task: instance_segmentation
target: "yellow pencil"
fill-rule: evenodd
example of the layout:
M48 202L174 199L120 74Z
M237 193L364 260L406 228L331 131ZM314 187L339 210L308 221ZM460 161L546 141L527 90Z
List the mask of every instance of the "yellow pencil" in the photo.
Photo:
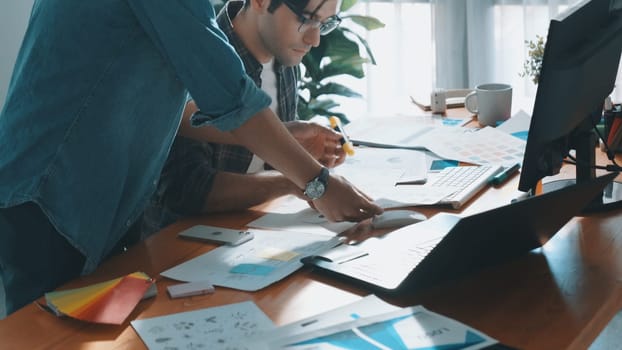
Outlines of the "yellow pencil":
M340 140L341 144L347 155L352 156L354 155L354 148L352 143L347 135L344 130L338 117L332 115L329 119L332 129L342 134L342 138Z

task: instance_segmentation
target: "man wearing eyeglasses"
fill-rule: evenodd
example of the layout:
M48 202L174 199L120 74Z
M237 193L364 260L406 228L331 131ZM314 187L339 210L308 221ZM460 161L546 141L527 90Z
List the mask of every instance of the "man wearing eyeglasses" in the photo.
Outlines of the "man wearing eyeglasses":
M234 0L226 3L217 17L217 22L241 58L247 72L257 85L270 92L273 102L272 107L294 137L317 159L327 167L333 167L345 161L345 154L339 141L341 136L329 128L313 123L296 120L297 84L298 66L304 55L313 47L319 45L321 35L328 34L340 24L341 20L337 15L338 0ZM295 195L306 201L306 197L295 185L279 172L271 170L264 171L265 163L242 146L203 142L187 137L177 136L161 175L158 191L144 215L141 229L143 237L156 231L181 217L208 212L219 212L241 210L286 195ZM188 102L185 114L200 113L192 100Z

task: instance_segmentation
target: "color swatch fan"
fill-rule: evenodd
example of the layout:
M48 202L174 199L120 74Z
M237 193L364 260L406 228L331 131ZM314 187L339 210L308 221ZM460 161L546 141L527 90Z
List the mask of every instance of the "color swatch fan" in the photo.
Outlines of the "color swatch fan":
M142 272L137 272L108 281L80 288L46 293L45 297L48 307L59 316L66 315L84 321L109 324L122 324L141 299L153 296L157 293L154 280Z

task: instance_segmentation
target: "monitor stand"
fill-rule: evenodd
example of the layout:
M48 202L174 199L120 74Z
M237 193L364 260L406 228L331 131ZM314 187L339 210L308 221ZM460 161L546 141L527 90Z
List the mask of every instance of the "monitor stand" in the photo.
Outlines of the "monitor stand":
M617 181L613 181L605 188L602 195L594 199L582 212L583 214L587 214L607 211L622 208L622 183ZM543 184L542 189L544 193L557 190L576 183L576 179L569 179L565 180L556 180Z
M576 183L589 182L596 178L595 158L596 156L597 138L593 130L593 126L588 117L573 133L570 138L570 146L576 150L576 179L556 180L542 184L542 190L544 193L560 189L564 187L572 185ZM622 208L622 182L612 181L604 190L602 196L595 197L592 201L581 213L585 214L599 212Z

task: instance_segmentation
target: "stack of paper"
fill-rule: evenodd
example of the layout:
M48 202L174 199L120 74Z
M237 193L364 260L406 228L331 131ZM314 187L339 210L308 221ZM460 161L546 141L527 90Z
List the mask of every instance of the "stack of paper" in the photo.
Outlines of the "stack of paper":
M253 338L248 344L254 344L253 349L288 349L292 350L329 349L393 349L426 350L480 349L498 343L494 339L472 328L457 321L428 310L421 306L401 308L388 304L371 295L362 300L328 312L268 331Z
M343 349L392 349L427 350L480 349L497 343L497 341L474 329L454 320L428 310L420 306L405 308L396 307L385 302L372 294L356 302L280 327L275 327L272 322L254 303L249 301L146 319L132 321L131 325L149 349L248 349L259 350L288 349L292 350Z
M248 291L257 291L288 276L303 266L301 259L305 257L321 254L341 243L341 238L293 231L256 230L250 230L254 235L253 239L238 246L230 246L224 245L210 251L164 271L160 275L179 281L190 282L210 281L214 285Z
M143 272L136 272L116 279L80 288L46 293L45 297L48 307L59 316L65 315L84 321L109 324L121 324L127 317L142 298L156 295L155 281Z
M509 166L522 162L526 142L517 135L508 133L496 128L488 127L482 129L423 125L411 122L401 117L387 118L367 119L351 123L346 126L347 131L351 139L355 144L377 147L393 147L409 149L429 150L441 158L481 165L492 164L498 164ZM528 118L521 117L511 124L518 124L517 122ZM508 122L515 118L511 117Z

